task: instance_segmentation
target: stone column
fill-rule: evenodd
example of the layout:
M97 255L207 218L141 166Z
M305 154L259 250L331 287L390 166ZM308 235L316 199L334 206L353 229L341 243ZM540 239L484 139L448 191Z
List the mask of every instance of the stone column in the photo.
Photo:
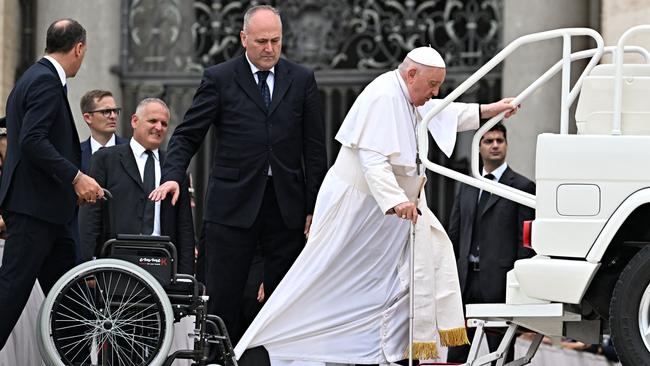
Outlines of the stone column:
M606 45L615 45L622 34L628 29L636 25L646 24L650 24L650 17L647 10L650 9L650 0L602 0L602 34ZM631 38L627 44L641 45L650 51L650 33L640 33ZM639 57L626 57L626 62L641 62ZM603 62L611 62L611 57L605 57Z
M20 52L20 8L17 0L0 0L0 34L3 34L0 38L0 116L5 116L5 103L9 94L15 83L15 74Z
M45 37L47 28L54 20L62 18L72 18L78 21L87 31L87 52L81 68L76 77L68 80L69 84L69 93L68 97L80 137L84 141L89 135L89 130L82 118L79 106L80 97L86 92L92 89L104 89L109 90L115 95L118 106L122 101L119 77L111 72L111 68L119 65L121 28L120 17L121 1L114 0L106 1L66 0L64 7L61 1L37 0L37 11L35 31L36 49L38 57L42 56L45 45ZM121 116L121 118L128 118L128 116Z
M530 178L534 178L537 135L544 132L560 132L560 95L561 78L559 74L531 96L523 105L518 115L506 123L508 130L508 163L513 169ZM568 1L562 0L532 1L504 0L504 46L518 37L532 33L566 27L590 27L593 22L592 11L599 1L581 0ZM522 91L552 65L562 58L562 39L558 39L522 47L505 60L503 71L503 96L514 96ZM579 37L573 43L573 50L585 49L587 37ZM572 77L576 77L581 70L576 66L572 71ZM574 113L572 109L571 116L572 120ZM575 130L574 121L571 127Z

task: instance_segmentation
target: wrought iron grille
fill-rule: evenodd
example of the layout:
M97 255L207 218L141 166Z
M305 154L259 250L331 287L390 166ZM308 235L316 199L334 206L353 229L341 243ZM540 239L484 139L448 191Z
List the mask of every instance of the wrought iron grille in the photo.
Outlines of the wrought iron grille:
M330 164L335 159L339 146L333 139L346 113L361 90L378 75L397 66L411 48L429 44L440 51L448 65L447 76L441 96L452 90L498 51L501 44L502 0L430 0L426 1L362 0L276 0L267 2L280 10L283 22L283 56L315 69L322 98ZM203 68L242 54L239 39L245 9L263 2L254 1L193 0L122 0L123 23L121 75L125 109L131 112L139 100L150 95L166 99L172 110L172 126L179 124L189 105ZM430 176L428 188L431 206L444 223L453 202L454 183L440 176ZM198 197L203 197L207 183L212 147L216 140L212 133L197 154L191 166ZM500 98L501 76L498 68L478 86L464 95L464 100L482 102ZM462 171L467 171L467 162L446 159L438 150L432 149L430 159ZM202 217L202 199L198 199L196 217ZM124 131L130 131L129 121L124 121Z

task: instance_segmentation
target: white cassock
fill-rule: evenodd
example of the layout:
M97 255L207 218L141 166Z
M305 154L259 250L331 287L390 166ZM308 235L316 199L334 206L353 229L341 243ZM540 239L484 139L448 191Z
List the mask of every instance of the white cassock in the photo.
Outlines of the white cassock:
M0 366L42 366L44 363L40 355L36 337L38 315L41 305L45 297L37 280L20 317L8 339L4 347L0 352ZM0 264L2 261L4 246L4 240L0 239Z
M368 85L356 100L336 136L342 147L336 161L325 178L319 191L308 241L304 249L237 345L235 351L238 357L248 348L264 345L271 357L272 365L319 366L334 364L375 364L402 360L408 343L408 288L409 284L407 240L410 222L385 213L398 204L416 198L420 180L416 171L415 113L408 99L406 87L396 70L381 75ZM454 103L433 118L428 126L439 147L449 156L453 150L457 131L479 128L479 108L477 104ZM417 109L422 116L440 101L432 100Z

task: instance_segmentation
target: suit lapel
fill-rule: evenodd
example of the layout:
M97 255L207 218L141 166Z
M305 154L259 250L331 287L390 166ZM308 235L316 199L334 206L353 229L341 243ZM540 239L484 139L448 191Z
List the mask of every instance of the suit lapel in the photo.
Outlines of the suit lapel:
M87 172L89 168L89 162L91 154L90 139L89 137L88 139L81 143L80 147L81 153L81 166L82 170L87 173Z
M81 151L85 153L86 152L90 152L91 150L90 142L90 138L87 139L81 143Z
M256 83L247 60L245 54L240 57L240 62L236 62L235 73L235 80L238 84L254 103L266 114L267 110L262 98L261 93Z
M511 186L512 184L513 175L511 170L508 166L500 178L499 183L506 185ZM485 214L493 205L501 199L501 196L495 194L491 194L490 198L489 198L481 215Z
M478 194L479 190L475 187L463 184L460 188L466 190L462 196L462 202L460 202L461 216L467 218L466 220L462 220L467 224L461 226L461 230L466 231L468 240L461 240L460 249L460 257L465 258L469 255L472 242L472 236L474 228L476 210L477 208Z
M270 106L268 114L272 114L273 112L278 106L280 102L286 93L293 80L289 72L286 62L281 59L275 67L274 84L274 89Z
M119 146L121 147L123 146L126 148L120 148L120 161L124 169L127 174L140 188L144 192L143 182L138 169L133 152L128 144L124 144Z
M171 195L168 195L165 199L160 202L160 215L159 213L161 235L169 235L169 229L175 224L173 219L169 219L168 214L173 211L173 207L171 204ZM159 160L161 168L162 168L166 155L165 151L159 148ZM180 187L182 188L182 184Z
M479 191L478 188L471 186L467 186L467 195L465 195L465 200L469 201L460 207L467 207L468 212L466 213L467 217L474 217L477 207L478 199L478 195Z

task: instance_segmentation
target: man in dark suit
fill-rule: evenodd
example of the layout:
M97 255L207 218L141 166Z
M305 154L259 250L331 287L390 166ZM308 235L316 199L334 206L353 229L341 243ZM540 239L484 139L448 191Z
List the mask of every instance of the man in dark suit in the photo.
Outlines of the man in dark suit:
M168 156L164 165L163 183L150 197L157 201L172 193L175 201L188 164L212 125L217 137L205 203L206 275L208 293L210 297L209 312L223 318L235 344L248 325L236 326L241 310L241 301L250 265L259 242L264 262L264 291L268 298L302 249L310 226L317 193L326 171L324 129L317 87L313 72L296 64L280 58L282 39L282 25L278 11L270 6L256 6L246 12L240 39L246 51L244 55L206 69L191 106L170 140Z
M451 213L448 233L454 247L464 304L485 303L504 303L506 295L506 273L514 267L514 262L518 259L530 257L535 253L530 249L523 247L522 242L523 221L534 219L533 209L502 197L467 185L461 185ZM487 178L529 193L535 194L535 183L509 168L506 163L507 143L507 132L505 126L497 124L482 136L479 150L483 165L483 175ZM447 361L465 363L469 350L469 345L450 348ZM501 341L503 334L488 334L487 339L490 351L495 351ZM512 360L514 352L510 352L507 359ZM473 335L473 328L470 328L470 340Z
M79 23L71 19L62 19L51 24L47 31L45 56L26 71L17 82L7 101L8 150L0 186L0 204L8 233L0 275L0 349L3 347L21 313L37 277L43 290L47 294L56 281L75 264L75 246L73 236L73 222L78 201L93 203L103 196L103 191L94 179L80 172L80 152L79 139L67 98L66 78L75 76L81 66L86 50L86 32Z
M90 137L81 143L81 171L87 174L91 155L101 148L128 143L128 140L116 135L118 119L121 109L117 106L112 93L106 90L91 90L83 95L80 101L80 106L83 118L90 130Z
M81 164L80 168L82 172L87 174L91 155L101 148L127 143L129 141L116 135L117 125L117 121L121 108L117 107L115 101L111 92L103 90L91 90L83 95L81 99L80 104L83 119L88 125L90 129L90 137L81 143ZM75 241L77 244L77 261L81 262L83 256L81 252L80 236L78 226L75 231ZM79 215L86 215L85 210L93 206L82 206L79 210Z
M160 177L160 164L166 156L159 148L166 135L170 114L168 107L162 100L155 98L147 98L140 103L131 119L133 130L133 137L129 143L115 146L97 151L91 158L89 173L101 185L109 190L113 196L111 200L99 203L90 207L80 215L80 227L82 243L82 256L85 261L97 254L104 242L121 234L167 235L176 246L178 255L178 271L182 273L193 274L194 262L194 233L187 178L182 181L179 201L172 207L171 198L155 203L147 199L153 188L158 185ZM151 183L154 186L147 187L147 163L151 161L150 171L153 175ZM147 209L154 216L148 217Z

